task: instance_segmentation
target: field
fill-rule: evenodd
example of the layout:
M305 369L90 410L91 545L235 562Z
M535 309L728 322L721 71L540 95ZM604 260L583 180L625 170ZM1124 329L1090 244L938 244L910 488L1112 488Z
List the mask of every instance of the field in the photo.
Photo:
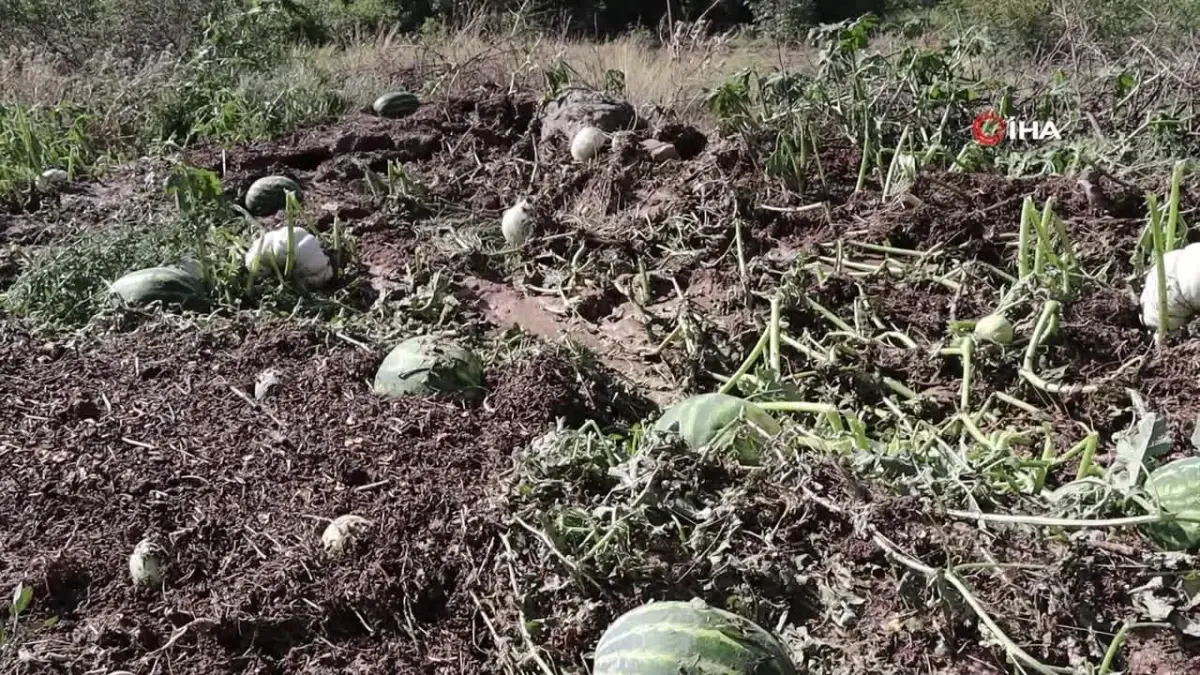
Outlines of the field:
M36 100L0 104L0 434L0 574L4 673L585 673L602 632L620 614L651 600L700 598L753 619L782 638L801 673L1180 675L1200 671L1200 568L1192 547L1166 539L1193 526L1158 508L1147 474L1200 448L1200 351L1188 313L1175 331L1144 325L1140 294L1162 255L1195 240L1197 126L1186 88L1200 85L1194 59L1131 51L1118 63L1032 72L983 58L980 42L909 40L866 19L826 27L812 47L741 72L768 51L696 37L654 66L574 70L565 51L514 78L409 63L356 82L343 109L301 110L306 88L280 93L269 116L249 113L254 96L229 97L189 123L190 143L132 141L150 118L98 114ZM483 363L481 386L421 395L382 396L372 384L385 354L419 334L467 347ZM783 430L753 443L740 421L710 443L694 444L654 425L678 401L717 391L757 403ZM329 257L334 278L320 287L246 269L243 256L259 234L282 226L313 232ZM200 273L202 307L135 306L112 299L108 285L132 270L177 264ZM976 144L971 123L985 109L1056 123L1063 138ZM257 178L288 175L301 191L273 214L251 215L245 194ZM155 541L162 580L133 584L129 557L141 541ZM686 72L712 78L692 96L648 101L647 91ZM370 102L384 91L414 91L421 107L396 119L375 114ZM612 133L595 159L573 160L570 136L587 123ZM367 522L343 551L322 545L330 520L351 513ZM503 213L527 198L533 235L516 243L501 233ZM1011 340L975 325L988 315L1004 315ZM673 144L680 157L657 162L646 139ZM38 178L50 166L68 170L64 184Z

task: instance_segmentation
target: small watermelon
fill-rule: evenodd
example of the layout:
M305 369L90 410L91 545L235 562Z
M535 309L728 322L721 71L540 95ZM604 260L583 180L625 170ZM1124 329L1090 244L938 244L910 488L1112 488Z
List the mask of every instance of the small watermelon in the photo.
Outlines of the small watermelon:
M193 274L178 267L154 267L134 271L122 276L110 285L109 294L128 306L145 307L156 303L166 306L188 309L199 309L204 306L205 296L202 282Z
M385 118L400 118L413 114L419 109L420 101L415 94L408 92L390 92L382 95L375 100L372 107L376 114Z
M1156 500L1163 511L1179 516L1190 518L1200 518L1200 457L1188 457L1173 461L1156 469L1146 478L1145 489L1151 498ZM1163 522L1145 526L1144 531L1158 544L1168 550L1187 550L1200 547L1200 522Z
M434 336L427 335L411 338L399 344L387 355L377 371L374 383L375 393L386 396L425 396L442 393L464 393L471 397L482 390L483 366L477 355L459 344Z
M298 200L302 199L302 192L298 183L292 179L285 176L274 175L261 178L254 182L247 192L245 200L246 208L254 216L267 216L284 209L286 205L286 192L293 192Z
M698 449L710 443L732 425L743 419L747 422L747 432L738 436L735 446L742 461L749 464L758 464L761 440L778 434L782 430L778 422L768 413L759 406L738 397L721 393L708 393L686 399L669 408L654 426L655 430L679 434L690 448Z
M593 675L787 675L796 675L797 670L786 649L771 633L744 617L710 606L698 598L689 602L675 601L649 603L624 614L611 624L601 638L595 652Z

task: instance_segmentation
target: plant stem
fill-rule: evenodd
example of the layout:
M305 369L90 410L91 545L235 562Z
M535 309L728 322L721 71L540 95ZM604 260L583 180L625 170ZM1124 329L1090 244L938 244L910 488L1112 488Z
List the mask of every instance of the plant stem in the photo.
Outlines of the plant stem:
M1138 526L1166 522L1196 522L1200 519L1177 517L1170 514L1123 517L1119 518L1090 520L1005 514L994 514L953 510L947 510L947 515L955 518L1018 525L1070 528L1109 528Z
M974 341L969 335L962 340L962 354L961 358L963 371L960 394L960 411L965 414L969 410L974 366L973 360L974 348Z
M1032 198L1026 197L1023 203L1020 224L1018 250L1018 279L1026 279L1031 273L1030 261L1029 257L1033 203Z
M1079 443L1082 445L1082 454L1076 476L1076 480L1081 480L1089 476L1092 472L1094 465L1094 457L1098 447L1098 433L1093 431Z
M1166 245L1156 196L1151 193L1147 193L1146 198L1148 204L1155 270L1157 284L1158 306L1157 329L1157 339L1160 347L1169 329L1169 309L1168 305L1169 297L1164 259L1166 250Z
M778 293L771 300L771 309L770 322L768 327L769 343L769 352L768 350L770 368L778 377L781 372L781 352L780 343L781 303Z
M1174 250L1178 240L1178 229L1180 205L1180 196L1182 177L1187 162L1181 159L1174 167L1168 206L1168 218L1164 251Z
M1117 654L1124 643L1127 635L1130 631L1142 628L1172 628L1171 624L1159 623L1136 623L1129 620L1126 620L1111 641L1096 675L1108 675L1111 671L1112 666Z
M763 333L758 342L750 354L735 373L729 377L728 381L724 383L718 391L723 394L728 394L735 389L740 379L750 371L754 364L761 356L768 343L771 330L769 326Z
M883 188L883 196L886 200L890 195L891 186L895 178L895 175L898 170L898 166L907 144L910 129L907 125L902 132L888 169L886 179Z
M858 175L855 188L856 193L861 192L865 186L865 182L868 172L871 142L870 131L870 125L871 121L869 117L864 117L863 138L861 151L862 153Z

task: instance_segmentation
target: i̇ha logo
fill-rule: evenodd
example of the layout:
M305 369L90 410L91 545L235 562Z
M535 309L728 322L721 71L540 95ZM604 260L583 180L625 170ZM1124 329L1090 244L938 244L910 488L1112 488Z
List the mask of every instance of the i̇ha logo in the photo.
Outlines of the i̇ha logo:
M1053 121L1030 121L1005 117L994 111L989 110L978 115L973 122L972 133L975 141L982 146L991 147L998 145L1007 138L1012 137L1020 141L1033 140L1041 141L1048 139L1061 140L1061 134Z

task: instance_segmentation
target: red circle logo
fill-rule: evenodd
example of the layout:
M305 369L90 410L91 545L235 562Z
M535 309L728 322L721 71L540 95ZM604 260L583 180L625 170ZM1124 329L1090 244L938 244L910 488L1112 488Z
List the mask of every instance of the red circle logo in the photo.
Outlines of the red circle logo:
M974 121L972 131L974 139L978 144L989 147L998 145L1006 136L1007 123L1003 117L994 111L988 111L977 116Z

